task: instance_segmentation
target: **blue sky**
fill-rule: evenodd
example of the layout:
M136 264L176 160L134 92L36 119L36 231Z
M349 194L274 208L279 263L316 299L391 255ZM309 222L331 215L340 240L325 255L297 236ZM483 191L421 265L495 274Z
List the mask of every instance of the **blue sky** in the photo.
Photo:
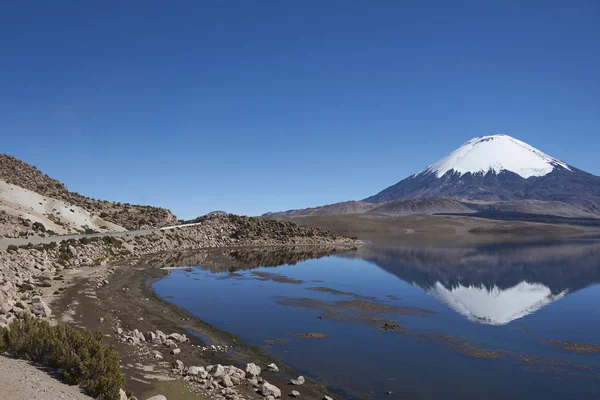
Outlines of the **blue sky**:
M472 137L493 133L507 133L577 167L600 176L600 4L596 1L461 1L209 1L29 1L4 2L0 16L0 151L22 158L81 193L97 198L165 206L186 219L217 209L250 215L367 197L436 161Z

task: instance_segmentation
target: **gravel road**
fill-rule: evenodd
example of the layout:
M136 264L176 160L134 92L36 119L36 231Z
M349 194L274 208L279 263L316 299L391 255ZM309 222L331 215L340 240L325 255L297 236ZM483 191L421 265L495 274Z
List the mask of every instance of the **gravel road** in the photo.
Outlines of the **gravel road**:
M43 400L54 399L77 400L88 400L92 398L83 394L77 386L70 386L60 382L52 376L28 362L23 360L19 360L0 355L0 398L3 400Z
M178 225L169 227L131 231L90 234L70 235L58 236L40 237L36 236L28 238L4 238L0 239L0 250L5 250L10 245L14 245L19 246L31 243L34 245L42 244L46 244L54 241L58 243L65 240L96 237L115 236L121 237L126 236L130 236L147 235L156 232L171 230L191 226L197 225L200 223L194 223L192 224Z

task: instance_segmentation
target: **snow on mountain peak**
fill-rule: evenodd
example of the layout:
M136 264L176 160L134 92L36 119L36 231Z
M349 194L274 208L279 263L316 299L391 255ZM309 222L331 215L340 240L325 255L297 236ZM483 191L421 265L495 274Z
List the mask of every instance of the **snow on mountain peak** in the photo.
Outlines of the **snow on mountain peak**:
M570 167L565 163L542 152L524 142L504 134L482 136L470 140L444 158L428 167L417 175L435 173L438 179L450 171L463 175L467 173L476 174L486 174L490 171L497 174L503 171L510 171L526 179L530 177L547 175L559 166L570 171Z

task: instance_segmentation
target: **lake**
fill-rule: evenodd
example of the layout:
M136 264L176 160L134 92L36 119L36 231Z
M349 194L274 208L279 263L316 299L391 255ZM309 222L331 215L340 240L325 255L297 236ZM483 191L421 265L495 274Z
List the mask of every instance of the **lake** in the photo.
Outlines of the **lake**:
M598 398L600 390L600 240L576 240L572 241L485 245L470 247L379 247L369 244L356 250L329 255L318 251L271 249L226 250L198 258L196 262L178 262L189 268L176 269L153 285L157 294L219 328L234 333L248 343L259 346L291 367L326 384L332 391L350 399L475 399Z

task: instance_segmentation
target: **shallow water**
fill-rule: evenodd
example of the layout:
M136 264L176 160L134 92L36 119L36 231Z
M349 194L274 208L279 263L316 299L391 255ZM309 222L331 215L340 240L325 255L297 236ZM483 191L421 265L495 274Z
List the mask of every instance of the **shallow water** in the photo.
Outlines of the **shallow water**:
M266 249L255 249L250 256L241 252L215 255L221 265L211 262L211 257L199 257L195 267L175 270L153 285L157 293L213 325L238 335L247 342L264 347L268 352L302 373L320 380L345 398L428 399L597 398L600 393L600 351L599 346L579 350L593 353L579 353L567 350L554 340L600 345L600 241L571 241L570 242L498 245L458 248L382 248L366 246L356 251L302 261L302 257L290 255L290 265L280 250L274 262ZM298 337L304 333L319 333L322 338Z

